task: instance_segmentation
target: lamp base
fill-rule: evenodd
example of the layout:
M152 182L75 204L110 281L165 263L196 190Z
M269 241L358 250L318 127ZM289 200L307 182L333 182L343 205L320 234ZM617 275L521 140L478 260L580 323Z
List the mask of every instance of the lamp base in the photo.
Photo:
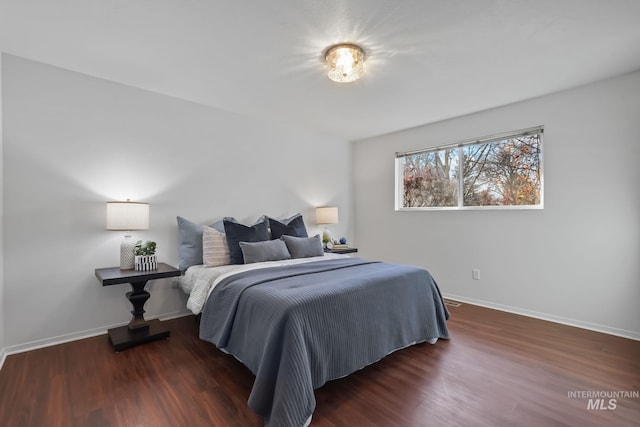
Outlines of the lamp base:
M324 231L323 229L322 239L323 245L326 249L327 247L327 242L329 242L333 243L333 238L330 231L328 227L325 227Z
M135 265L135 259L134 250L136 242L127 233L121 243L120 248L120 270L133 270Z

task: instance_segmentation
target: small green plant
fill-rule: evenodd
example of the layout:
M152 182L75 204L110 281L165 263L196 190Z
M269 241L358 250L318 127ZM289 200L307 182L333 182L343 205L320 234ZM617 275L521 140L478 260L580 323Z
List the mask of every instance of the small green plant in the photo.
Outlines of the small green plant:
M138 240L134 247L134 255L154 255L156 250L156 242L150 241L142 242L142 240Z

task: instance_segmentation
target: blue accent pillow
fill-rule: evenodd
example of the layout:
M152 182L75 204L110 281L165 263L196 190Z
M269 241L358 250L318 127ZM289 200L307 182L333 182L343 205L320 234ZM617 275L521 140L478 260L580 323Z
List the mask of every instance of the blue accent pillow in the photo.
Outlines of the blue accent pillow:
M244 264L244 259L239 242L256 242L269 240L268 227L268 221L266 218L259 222L251 226L244 225L239 223L232 218L225 217L223 220L224 228L229 248L231 264Z
M292 258L284 241L277 239L279 240L271 240L256 242L239 242L242 252L245 264L268 261L275 261L288 259Z
M282 220L276 220L269 217L265 217L268 219L271 232L271 239L279 239L281 236L286 235L298 237L309 237L303 220L302 214L298 213L289 218Z
M189 266L203 264L202 233L202 226L192 222L182 217L177 216L178 231L179 237L179 268L182 272L186 271ZM224 226L221 220L209 226L221 232L224 232Z
M311 237L299 237L284 235L281 238L285 243L292 258L302 258L320 256L324 256L322 241L319 235Z

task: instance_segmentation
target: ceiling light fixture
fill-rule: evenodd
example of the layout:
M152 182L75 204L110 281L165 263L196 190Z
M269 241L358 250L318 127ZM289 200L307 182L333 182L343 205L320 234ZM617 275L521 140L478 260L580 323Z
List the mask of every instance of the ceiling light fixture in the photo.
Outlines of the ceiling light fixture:
M356 81L363 75L364 69L364 52L362 48L356 45L350 44L340 44L329 48L325 55L325 60L329 67L328 76L332 81L343 83Z

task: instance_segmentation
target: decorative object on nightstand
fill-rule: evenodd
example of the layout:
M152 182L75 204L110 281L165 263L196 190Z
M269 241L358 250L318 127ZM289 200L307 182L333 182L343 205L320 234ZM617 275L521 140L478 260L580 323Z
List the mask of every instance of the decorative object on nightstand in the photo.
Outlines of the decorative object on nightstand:
M155 253L156 249L156 242L150 241L142 242L142 240L138 240L134 246L135 264L135 271L146 271L155 270L157 267L157 258Z
M136 345L169 337L170 332L163 322L157 319L146 321L144 317L144 305L151 295L144 289L146 284L150 280L181 276L180 270L164 263L159 263L154 271L145 272L130 270L123 270L119 267L101 268L95 270L95 275L103 286L115 285L129 282L133 290L125 294L133 306L132 318L128 325L108 330L109 339L115 351L121 351Z
M331 235L330 231L327 225L330 224L338 224L338 207L324 206L326 207L316 207L316 223L320 225L326 225L322 235L322 241L325 248L330 248L333 244L333 239Z
M348 247L347 240L344 236L339 239L332 242L332 244L325 246L325 252L328 253L345 254L349 254L358 252L358 248Z
M124 202L107 202L106 215L106 230L125 231L124 239L121 243L120 248L120 269L125 270L129 270L134 269L135 260L134 257L134 249L135 243L131 237L131 231L144 230L149 229L149 204L146 203L132 202L128 199Z

